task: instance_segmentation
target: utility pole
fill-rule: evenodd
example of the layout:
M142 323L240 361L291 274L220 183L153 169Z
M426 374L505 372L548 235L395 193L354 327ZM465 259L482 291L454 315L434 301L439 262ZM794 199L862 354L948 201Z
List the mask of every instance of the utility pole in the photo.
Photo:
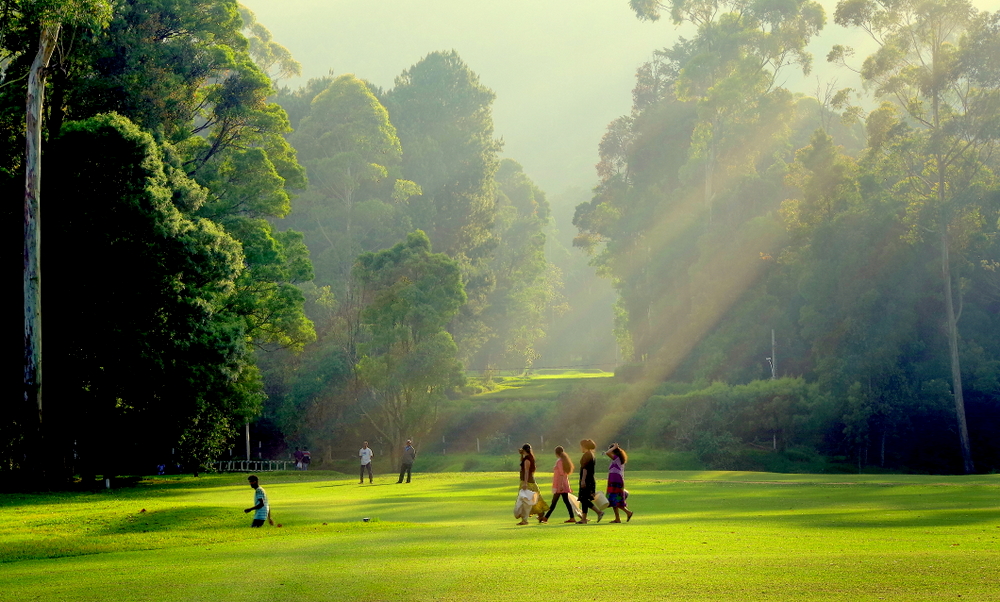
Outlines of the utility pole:
M771 370L772 374L771 376L772 380L776 378L776 351L775 334L775 330L771 328L771 345L772 349L771 360Z

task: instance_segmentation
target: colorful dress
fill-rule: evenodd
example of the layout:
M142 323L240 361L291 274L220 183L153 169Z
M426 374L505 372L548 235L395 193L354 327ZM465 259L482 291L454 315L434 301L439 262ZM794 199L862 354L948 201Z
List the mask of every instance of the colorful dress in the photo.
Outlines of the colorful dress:
M564 469L562 459L557 459L557 460L553 469L553 477L552 490L554 494L573 493L568 476Z
M614 456L609 467L606 493L609 503L609 507L616 508L626 508L626 493L624 487L624 466L620 457Z
M535 482L534 476L535 470L535 464L534 459L527 456L521 458L520 471L520 480L527 483L527 489L539 493L535 504L530 511L530 515L544 515L549 508L548 502L544 501Z

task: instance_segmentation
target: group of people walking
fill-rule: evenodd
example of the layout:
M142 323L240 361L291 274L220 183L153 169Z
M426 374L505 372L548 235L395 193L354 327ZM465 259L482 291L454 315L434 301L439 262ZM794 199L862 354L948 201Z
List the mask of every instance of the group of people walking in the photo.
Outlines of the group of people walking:
M627 462L627 454L618 443L612 443L604 454L610 458L606 490L603 494L597 491L595 474L596 462L595 454L596 444L592 439L584 439L579 442L582 454L579 467L578 510L571 498L573 491L568 477L575 472L572 461L562 445L554 449L556 460L553 468L552 499L550 504L544 501L535 482L536 459L530 445L526 443L521 447L519 504L515 507L515 516L521 519L518 525L526 525L530 516L535 515L542 524L547 523L561 497L570 517L564 522L582 524L591 522L588 516L590 509L597 514L597 523L604 517L604 508L611 507L615 515L614 523L621 523L621 511L626 515L625 523L630 521L634 513L627 506L627 492L624 485L624 467Z

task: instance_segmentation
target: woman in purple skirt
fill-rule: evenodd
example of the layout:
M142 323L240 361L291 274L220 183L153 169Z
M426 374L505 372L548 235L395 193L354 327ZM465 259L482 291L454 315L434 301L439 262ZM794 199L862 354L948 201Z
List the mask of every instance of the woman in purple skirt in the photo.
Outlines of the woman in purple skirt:
M614 508L615 518L614 523L621 523L619 511L623 510L627 516L626 523L632 519L633 512L628 509L626 499L627 493L624 487L624 466L627 461L626 452L616 443L612 443L605 455L612 459L609 468L606 494L610 507Z

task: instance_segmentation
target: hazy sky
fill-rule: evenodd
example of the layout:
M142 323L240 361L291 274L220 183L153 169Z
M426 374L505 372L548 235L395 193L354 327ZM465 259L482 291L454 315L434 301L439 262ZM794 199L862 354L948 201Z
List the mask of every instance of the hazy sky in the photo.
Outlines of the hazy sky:
M242 0L303 65L303 79L281 82L296 88L308 78L326 75L332 68L336 74L353 73L389 90L396 76L432 51L454 49L497 95L494 107L495 134L505 140L504 155L522 163L527 174L551 195L571 186L592 187L596 182L597 145L609 121L630 111L635 69L651 57L654 50L672 45L680 35L690 35L690 30L677 29L667 18L654 23L639 22L624 0L299 0ZM790 73L782 78L791 89L811 94L816 88L816 75L824 81L837 77L839 87L857 86L850 74L826 64L825 55L835 42L862 47L861 38L832 23L834 0L820 0L827 9L828 25L810 47L814 55L814 73L805 79ZM978 0L976 5L996 11L1000 0Z

